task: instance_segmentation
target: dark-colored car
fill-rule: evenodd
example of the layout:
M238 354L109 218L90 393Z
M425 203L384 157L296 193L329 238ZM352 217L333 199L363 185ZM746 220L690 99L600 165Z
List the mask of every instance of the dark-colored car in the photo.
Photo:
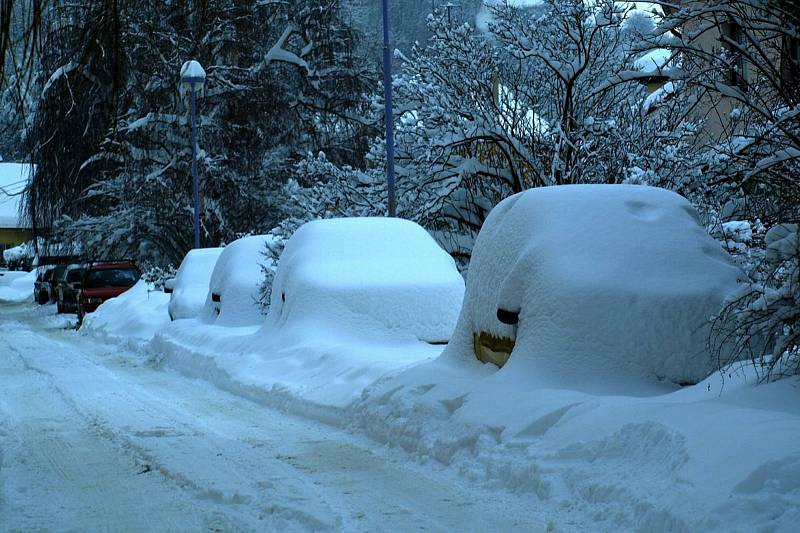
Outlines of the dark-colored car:
M49 284L54 272L54 266L50 265L38 268L37 277L34 284L34 298L35 302L41 305L47 304L50 300Z
M55 287L55 295L58 313L73 312L77 312L78 302L78 295L83 278L86 270L84 265L77 264L72 264L67 267L59 279L56 280Z
M43 281L43 285L45 285L49 296L48 303L56 303L56 286L58 281L64 274L67 268L67 265L57 265Z
M80 287L80 292L78 296L78 323L81 324L85 315L95 311L100 304L125 292L139 280L141 275L135 264L131 261L108 261L88 263Z

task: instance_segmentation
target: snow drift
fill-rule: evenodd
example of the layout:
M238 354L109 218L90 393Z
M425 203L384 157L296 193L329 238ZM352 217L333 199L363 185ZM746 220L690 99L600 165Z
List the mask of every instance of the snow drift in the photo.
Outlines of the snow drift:
M356 218L309 222L292 235L280 259L272 290L272 301L267 319L261 326L230 328L207 325L199 329L194 321L176 321L155 338L150 347L156 357L192 376L205 378L231 391L283 406L288 398L302 398L301 404L341 408L355 400L364 388L382 376L440 355L443 347L437 344L448 339L456 323L465 285L452 260L422 227L402 219ZM230 247L221 255L214 275L221 267Z
M529 190L504 200L489 215L475 243L464 303L454 338L442 357L474 360L474 344L479 334L516 340L511 357L501 372L526 376L539 385L599 392L628 393L659 383L697 383L714 370L714 363L705 349L711 317L719 311L726 296L735 288L741 274L730 258L699 224L694 210L683 197L662 189L631 185L573 185ZM518 326L505 325L498 320L498 309L520 313Z
M80 329L81 333L105 339L120 340L127 344L139 345L149 341L162 327L170 322L167 308L169 304L169 296L160 291L150 290L148 285L144 280L140 280L132 287L117 297L112 298L101 304L95 312L87 314Z
M32 301L34 285L36 278L36 270L29 272L17 272L5 271L1 273L0 278L0 301L15 302Z
M299 228L288 242L281 256L273 286L268 323L276 329L305 323L316 329L328 327L335 331L349 330L359 336L369 332L386 331L392 334L433 343L447 342L455 326L464 293L464 282L453 260L422 227L412 222L394 218L349 218L312 221Z
M227 245L218 258L211 277L204 307L200 317L203 322L223 326L250 326L262 324L264 318L258 305L259 287L262 276L260 264L264 261L263 254L266 243L275 237L268 235L243 237ZM215 297L220 302L214 302Z
M176 274L169 305L169 315L173 320L197 317L202 312L209 290L210 280L217 261L224 248L206 248L190 250L183 260Z

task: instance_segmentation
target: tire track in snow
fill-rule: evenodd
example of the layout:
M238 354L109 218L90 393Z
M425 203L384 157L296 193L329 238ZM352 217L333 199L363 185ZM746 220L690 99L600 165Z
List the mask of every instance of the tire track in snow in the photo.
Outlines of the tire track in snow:
M169 485L179 498L188 498L206 513L206 524L215 516L236 526L221 529L298 530L330 529L356 531L432 529L437 530L543 530L535 503L469 487L447 474L439 475L409 461L405 456L368 444L342 431L292 417L171 372L134 364L144 360L140 354L119 354L90 339L59 330L31 310L19 309L16 315L20 319L14 341L29 366L48 376L88 430L126 457L128 475ZM0 339L10 340L1 332Z

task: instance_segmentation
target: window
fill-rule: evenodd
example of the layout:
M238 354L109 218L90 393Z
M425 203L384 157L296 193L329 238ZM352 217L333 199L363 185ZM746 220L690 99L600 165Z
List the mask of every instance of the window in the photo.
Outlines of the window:
M748 75L746 62L744 57L740 50L745 44L745 39L744 32L740 24L736 20L731 20L721 25L721 39L725 53L724 60L727 64L725 82L730 85L745 89L747 88Z
M103 270L95 270L89 272L85 284L85 288L122 287L131 287L139 280L139 273L133 269L105 269Z
M86 269L73 269L68 272L66 282L71 283L80 282L83 278Z

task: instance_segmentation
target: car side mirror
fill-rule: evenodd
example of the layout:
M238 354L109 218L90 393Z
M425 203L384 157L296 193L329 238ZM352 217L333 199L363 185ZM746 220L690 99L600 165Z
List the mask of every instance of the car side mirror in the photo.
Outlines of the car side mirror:
M519 317L520 311L510 311L502 309L497 309L497 317L499 321L505 324L510 325L516 325L519 321Z
M73 284L73 288L76 290L81 290L82 288L82 282L76 282L74 283Z
M174 290L175 280L176 282L175 278L171 278L166 280L164 284L163 291L166 294L172 294Z

